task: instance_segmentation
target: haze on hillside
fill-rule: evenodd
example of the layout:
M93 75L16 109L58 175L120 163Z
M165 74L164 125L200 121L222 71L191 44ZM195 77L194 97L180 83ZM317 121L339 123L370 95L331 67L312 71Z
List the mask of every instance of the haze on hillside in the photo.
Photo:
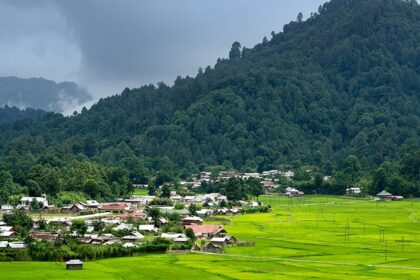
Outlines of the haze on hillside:
M96 98L119 93L126 87L138 87L142 85L162 81L171 85L178 75L195 75L199 67L214 65L218 57L227 57L227 51L232 43L236 40L249 47L261 42L264 36L270 37L270 31L281 31L284 24L296 19L297 14L302 11L306 18L319 7L325 0L279 1L275 0L261 1L256 0L208 1L183 0L179 1L166 1L126 0L123 6L118 0L61 1L0 0L0 76L15 76L24 78L41 77L59 82L64 81L73 81L85 88Z
M0 77L0 107L5 105L22 109L30 108L39 109L46 111L50 111L67 114L72 113L70 110L84 104L92 99L88 92L73 82L64 82L58 83L40 78L23 79L15 77Z

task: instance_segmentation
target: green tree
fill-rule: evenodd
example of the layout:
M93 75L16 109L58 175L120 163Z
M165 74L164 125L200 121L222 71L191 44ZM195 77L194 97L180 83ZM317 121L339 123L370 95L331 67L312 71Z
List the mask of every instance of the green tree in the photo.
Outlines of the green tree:
M197 206L197 205L193 203L191 203L188 209L189 210L189 214L193 216L196 216L197 214L197 209L198 211Z
M170 187L166 184L162 186L162 188L161 192L160 197L165 198L169 198L171 193L171 191Z
M70 225L70 229L73 233L74 231L76 232L80 235L84 235L87 231L87 227L88 228L86 224L83 220L74 220L71 226Z
M148 215L153 219L154 223L154 224L156 227L159 226L159 219L161 216L160 210L159 209L154 207L150 207L147 211Z
M229 59L235 59L240 58L241 54L241 44L237 41L233 43L231 49L229 53Z

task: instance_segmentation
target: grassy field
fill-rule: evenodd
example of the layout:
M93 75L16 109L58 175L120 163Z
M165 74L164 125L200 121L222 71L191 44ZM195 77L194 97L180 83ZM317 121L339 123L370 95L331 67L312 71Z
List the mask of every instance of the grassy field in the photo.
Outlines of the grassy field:
M146 188L138 188L134 190L133 195L148 195L148 189Z
M292 199L266 196L260 199L273 206L274 212L266 214L255 214L232 217L230 224L226 226L229 232L242 240L255 241L256 247L236 247L228 248L223 255L184 254L178 255L148 255L129 258L118 258L87 262L83 271L66 271L62 263L19 262L9 263L0 263L1 277L17 279L196 279L361 279L420 279L420 220L419 215L420 201L410 200L399 202L382 202L378 203L368 200L360 200L337 197L310 197Z

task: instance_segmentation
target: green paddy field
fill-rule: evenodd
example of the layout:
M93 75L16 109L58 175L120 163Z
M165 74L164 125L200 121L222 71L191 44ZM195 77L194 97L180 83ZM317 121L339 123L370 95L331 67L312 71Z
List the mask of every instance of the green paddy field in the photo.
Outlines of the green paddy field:
M147 255L128 258L118 258L87 262L83 271L66 271L63 263L33 262L20 262L0 263L0 279L342 279L420 279L420 200L409 200L398 202L375 202L371 200L321 196L289 199L284 197L264 196L259 199L273 206L273 212L266 214L251 214L227 218L231 220L226 227L230 234L242 240L255 241L257 246L249 247L233 247L226 250L224 255L178 254Z

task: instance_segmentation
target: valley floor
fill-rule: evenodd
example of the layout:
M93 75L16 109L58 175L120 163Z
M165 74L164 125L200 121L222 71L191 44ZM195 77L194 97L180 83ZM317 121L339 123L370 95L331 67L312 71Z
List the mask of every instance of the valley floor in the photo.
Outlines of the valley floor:
M231 222L226 227L229 233L243 240L256 242L256 247L237 247L227 248L224 255L218 255L197 253L185 254L158 254L133 257L108 259L85 263L85 269L81 271L66 271L63 263L39 262L18 262L0 263L1 279L179 279L360 279L420 279L420 219L418 215L420 208L420 201L412 200L397 202L375 202L370 200L320 196L290 199L276 196L264 196L259 199L273 206L273 213L243 215L230 218Z

